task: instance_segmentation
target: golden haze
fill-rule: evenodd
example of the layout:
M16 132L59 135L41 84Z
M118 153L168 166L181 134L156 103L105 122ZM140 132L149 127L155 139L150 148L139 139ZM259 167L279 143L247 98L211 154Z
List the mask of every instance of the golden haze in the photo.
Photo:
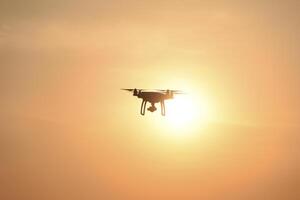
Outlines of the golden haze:
M298 199L300 195L298 190L300 175L299 134L300 112L299 73L299 1L293 1L195 1L191 0L181 1L174 0L158 1L82 1L54 0L36 1L32 0L24 1L0 1L0 90L1 94L0 133L0 199L123 199L275 199ZM181 89L189 92L177 103L167 102L169 118L163 118L157 113L146 113L145 118L138 114L140 101L119 89L124 87ZM185 106L187 110L180 110L180 105Z

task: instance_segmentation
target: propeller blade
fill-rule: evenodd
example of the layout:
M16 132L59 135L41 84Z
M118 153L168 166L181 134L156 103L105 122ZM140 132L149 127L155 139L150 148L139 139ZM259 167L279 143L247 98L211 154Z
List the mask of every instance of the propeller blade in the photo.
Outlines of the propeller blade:
M187 94L187 93L181 90L172 90L166 89L168 90L164 89L138 89L136 88L136 90L140 92L143 91L157 91L165 93L169 92L168 91L173 93L174 94ZM130 91L128 92L133 92L135 89L127 88L121 88L121 90Z
M178 94L181 93L186 93L181 90L172 90L166 89L168 90L162 89L155 89L158 91L165 92L169 91L175 93L173 94L178 93Z
M181 90L168 90L174 94L187 94L187 93Z
M134 91L134 89L121 88L121 90L129 91L130 92Z
M179 90L171 90L169 91L176 92L183 92L185 91Z
M185 92L177 91L179 92L176 91L172 93L175 94L188 94Z

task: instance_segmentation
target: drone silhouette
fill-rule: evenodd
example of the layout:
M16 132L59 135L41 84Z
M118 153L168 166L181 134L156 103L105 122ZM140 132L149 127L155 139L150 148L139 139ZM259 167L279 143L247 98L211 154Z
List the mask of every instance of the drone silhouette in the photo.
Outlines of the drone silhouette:
M161 106L161 115L164 116L165 116L166 113L164 100L172 99L174 98L174 94L183 94L185 93L179 90L164 90L158 89L152 90L142 89L138 89L134 88L136 89L121 89L123 90L131 92L133 92L133 96L135 96L142 99L143 100L141 105L140 112L141 115L145 115L145 111L147 102L151 102L151 106L147 108L148 111L153 112L157 110L157 109L155 106L155 104L160 102Z

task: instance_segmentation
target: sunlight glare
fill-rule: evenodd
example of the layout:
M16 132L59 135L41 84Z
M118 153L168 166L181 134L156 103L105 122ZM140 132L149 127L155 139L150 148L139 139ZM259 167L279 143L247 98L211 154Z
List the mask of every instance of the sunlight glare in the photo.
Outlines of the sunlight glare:
M167 113L165 117L166 119L166 123L168 124L168 128L170 128L175 132L179 133L182 132L191 131L195 129L201 128L201 127L208 119L208 107L205 103L204 101L200 101L197 97L188 94L184 95L178 95L173 99L169 101L166 101L166 107Z

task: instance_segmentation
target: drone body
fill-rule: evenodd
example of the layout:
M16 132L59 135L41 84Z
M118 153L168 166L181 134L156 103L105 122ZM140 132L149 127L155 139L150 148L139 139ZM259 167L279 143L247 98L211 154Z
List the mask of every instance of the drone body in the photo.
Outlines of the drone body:
M148 111L153 112L157 110L157 109L155 106L156 103L160 103L161 105L161 115L164 116L165 116L166 112L165 111L165 105L164 101L169 99L173 99L174 98L174 94L183 94L181 91L177 90L152 90L138 89L134 88L136 89L121 89L131 92L133 92L133 96L135 96L142 99L143 100L141 105L140 112L141 115L145 115L145 111L147 102L151 103L151 106L147 108Z

